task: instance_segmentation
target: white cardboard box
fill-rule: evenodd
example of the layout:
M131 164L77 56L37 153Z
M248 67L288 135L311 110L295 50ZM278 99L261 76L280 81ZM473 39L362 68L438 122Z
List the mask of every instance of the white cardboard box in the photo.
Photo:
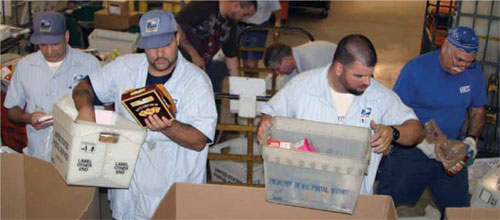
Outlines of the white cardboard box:
M135 123L124 118L115 112L96 110L97 123L93 123L84 121L76 121L77 112L70 96L66 95L55 104L53 109L54 121L54 135L52 145L52 163L63 178L67 184L122 188L128 188L132 176L141 146L145 139L146 135L146 130L140 127ZM107 120L106 119L110 120L110 124L97 124L101 121Z

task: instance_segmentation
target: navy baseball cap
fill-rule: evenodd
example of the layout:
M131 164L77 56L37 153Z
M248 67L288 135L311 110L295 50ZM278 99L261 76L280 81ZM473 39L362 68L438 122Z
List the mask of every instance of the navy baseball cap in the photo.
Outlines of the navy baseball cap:
M40 12L35 15L33 19L33 33L30 38L30 42L36 45L45 44L55 44L59 43L64 40L66 28L64 15L56 12Z
M140 31L140 37L137 44L138 48L146 49L157 48L162 47L169 44L172 40L177 30L177 23L172 13L162 10L151 10L143 15L139 21Z
M453 45L457 48L467 53L477 53L479 44L478 37L473 29L468 27L452 27L448 32L447 40Z

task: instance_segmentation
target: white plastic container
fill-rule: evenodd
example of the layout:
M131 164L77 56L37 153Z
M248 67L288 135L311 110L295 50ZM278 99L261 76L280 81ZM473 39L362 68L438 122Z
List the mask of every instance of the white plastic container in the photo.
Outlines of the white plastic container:
M120 188L128 188L135 166L141 146L146 137L146 131L133 122L126 119L114 112L98 110L96 110L97 123L81 121L75 121L77 115L77 111L70 95L66 95L55 104L53 109L54 121L54 135L52 143L52 163L67 184ZM108 124L98 124L104 122Z
M137 41L140 36L136 33L130 33L115 31L100 29L95 29L88 37L89 44L89 48L93 48L100 52L111 52L115 49L119 51L123 54L135 53L137 46Z
M287 118L273 117L273 126L268 131L266 137L274 140L294 142L307 138L318 152L314 153L271 147L266 144L263 145L263 155L265 172L266 200L278 203L339 212L352 214L354 210L361 185L362 179L366 172L369 164L370 152L369 141L371 137L371 131L367 128L339 125ZM266 139L263 143L268 143Z
M212 182L240 183L247 183L247 165L245 162L225 161L216 160L212 160L209 162L211 174L211 178ZM228 154L245 155L247 150L247 140L244 136L237 138L233 139L211 146L209 150L210 153L222 153L223 149L229 151ZM253 184L264 184L264 168L262 163L253 162ZM260 151L257 142L254 142L253 155L260 155Z
M485 176L480 180L478 185L475 186L472 194L471 203L471 207L490 208L496 208L496 209L500 208L500 164L497 164L495 167L491 168Z

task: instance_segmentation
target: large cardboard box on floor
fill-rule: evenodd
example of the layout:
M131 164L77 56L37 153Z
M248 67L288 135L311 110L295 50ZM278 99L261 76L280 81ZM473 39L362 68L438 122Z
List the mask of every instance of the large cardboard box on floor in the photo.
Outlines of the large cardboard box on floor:
M397 214L392 200L389 196L375 195L367 196L362 194L358 199L357 206L352 215L292 206L278 204L265 201L265 189L261 188L207 184L176 183L170 189L158 207L152 219L397 219Z
M482 220L485 219L493 219L497 220L500 219L500 209L490 208L479 208L465 207L463 208L446 208L446 218L447 220L472 219Z
M60 177L57 172L50 163L20 154L0 154L0 165L1 177L0 181L1 193L0 219L96 219L100 218L99 200L97 188L91 187L86 187L68 186Z
M94 24L95 28L107 29L116 30L126 30L133 25L138 25L140 17L140 14L137 12L131 12L126 15L119 15L109 14L108 10L104 9L103 9L94 13Z

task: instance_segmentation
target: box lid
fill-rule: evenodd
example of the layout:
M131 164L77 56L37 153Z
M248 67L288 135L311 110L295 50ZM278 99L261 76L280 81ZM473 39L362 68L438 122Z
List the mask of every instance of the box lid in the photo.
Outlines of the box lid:
M392 200L389 196L375 195L366 196L362 195L358 198L357 205L353 215L344 214L298 207L282 205L268 202L265 201L265 189L248 187L205 184L175 183L171 188L158 207L152 219L279 219L377 219L397 219L397 214Z
M0 154L0 163L1 179L0 178L1 194L0 219L30 219L34 218L47 219L67 219L96 218L100 217L98 193L95 187L84 187L68 186L59 176L56 171L50 163L20 154Z
M453 207L449 208L446 208L446 219L450 220L467 219L493 219L497 220L500 219L500 211L499 209L489 208L480 208L464 207L462 208Z

